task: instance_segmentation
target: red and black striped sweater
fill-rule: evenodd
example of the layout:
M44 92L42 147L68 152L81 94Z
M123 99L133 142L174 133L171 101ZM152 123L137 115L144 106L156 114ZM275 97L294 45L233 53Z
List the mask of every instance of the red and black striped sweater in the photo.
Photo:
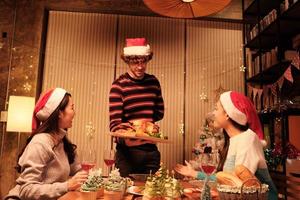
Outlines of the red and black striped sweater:
M160 84L158 80L154 75L146 74L143 79L139 80L133 78L126 72L113 82L110 92L109 99L110 125L110 131L115 131L122 128L122 123L127 123L130 121L140 119L146 119L154 122L158 121L162 119L164 115L164 104L162 96Z

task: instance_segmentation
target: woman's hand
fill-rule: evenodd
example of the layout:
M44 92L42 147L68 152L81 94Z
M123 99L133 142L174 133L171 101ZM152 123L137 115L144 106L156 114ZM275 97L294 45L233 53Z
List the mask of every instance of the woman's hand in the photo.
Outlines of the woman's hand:
M195 178L197 177L197 171L195 171L189 162L185 161L186 166L179 164L176 165L175 170L176 171L181 174L185 176L187 176Z
M68 190L70 191L75 190L79 187L86 181L88 176L88 172L83 170L78 172L73 176L73 177L68 180Z

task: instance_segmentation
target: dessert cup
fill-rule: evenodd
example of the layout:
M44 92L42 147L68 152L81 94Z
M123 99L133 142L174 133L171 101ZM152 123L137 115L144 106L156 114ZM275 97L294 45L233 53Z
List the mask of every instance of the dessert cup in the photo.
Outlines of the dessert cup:
M95 191L80 191L80 195L82 200L96 200L97 198L97 192Z
M104 190L104 199L109 200L121 200L123 197L124 192L122 191L110 191Z
M98 189L100 190L97 191L97 199L103 197L104 195L104 188L102 187Z

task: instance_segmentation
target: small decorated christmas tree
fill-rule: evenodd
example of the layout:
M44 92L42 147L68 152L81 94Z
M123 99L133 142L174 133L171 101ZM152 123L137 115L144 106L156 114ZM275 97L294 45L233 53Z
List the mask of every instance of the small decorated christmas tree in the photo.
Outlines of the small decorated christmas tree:
M215 160L215 162L218 162L218 152L223 148L224 144L224 136L221 130L217 129L214 128L213 123L213 115L214 114L210 113L206 116L203 126L199 132L199 139L196 143L192 150L195 156L196 155L195 159L190 161L191 165L197 170L200 170L200 164L204 162L208 162L212 160Z
M119 169L115 169L114 171L113 169L109 175L108 179L104 181L104 186L105 190L110 191L123 191L125 187L125 182L126 182L125 178L121 177L120 174Z
M104 182L104 199L109 200L118 200L122 199L123 196L125 191L126 183L126 179L120 176L119 169L114 169L116 170L112 170L108 177Z
M183 191L180 185L179 181L172 176L169 175L169 171L167 170L165 166L161 165L160 169L153 175L150 175L147 179L147 181L145 185L145 189L143 193L143 200L156 199L176 199L181 197Z
M90 170L89 173L88 177L86 182L81 185L81 190L84 191L96 191L100 189L103 185L102 170L100 167L98 170Z

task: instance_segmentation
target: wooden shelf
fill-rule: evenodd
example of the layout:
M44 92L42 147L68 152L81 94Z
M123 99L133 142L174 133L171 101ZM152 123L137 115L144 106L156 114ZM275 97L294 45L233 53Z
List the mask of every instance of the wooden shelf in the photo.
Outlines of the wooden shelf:
M273 48L277 45L279 41L276 36L272 35L267 36L265 35L257 35L257 36L248 42L245 46L247 48L254 49L258 49L260 48L264 50L268 50ZM261 42L259 41L260 39L261 41Z
M254 0L248 7L248 8L244 10L244 15L258 15L263 16L267 14L273 9L279 7L282 0Z
M252 55L249 59L251 58L251 63L255 58L255 65L259 64L260 66L252 70L259 70L260 73L246 79L246 84L250 84L256 87L259 86L261 90L264 86L276 83L276 95L268 91L267 97L273 96L273 98L269 98L268 100L271 105L278 103L274 98L281 100L280 104L278 104L266 113L260 111L259 116L261 121L269 134L271 144L271 148L274 148L275 137L279 137L282 142L281 146L284 147L289 140L288 133L289 135L288 118L291 115L300 115L300 70L295 67L291 67L291 70L293 81L284 79L280 89L277 82L283 76L285 72L291 64L291 61L287 61L283 60L285 50L293 49L292 40L293 37L300 33L300 0L293 4L286 10L282 12L280 10L281 4L285 2L282 0L253 0L246 10L243 11L244 30L244 38L249 35L252 28L258 25L259 33L253 38L245 42L244 51L244 55L248 54L246 48L251 48ZM277 58L280 62L261 71L263 62L266 57L262 55L267 51L273 50L276 47ZM274 9L277 11L277 18L263 29L260 25L261 20ZM285 176L286 172L286 164L282 162L282 171L270 170L271 177ZM275 118L281 118L280 131L275 125ZM259 105L258 107L263 108L270 105L264 105L265 101L256 102L255 105ZM245 66L249 62L245 55L244 62ZM245 4L245 0L243 0L244 6Z
M283 74L288 67L291 62L292 61L285 61L278 63L266 69L260 73L253 76L246 80L246 81L250 83L254 83L259 84L259 83L264 84L271 84L278 80Z
M263 49L265 50L274 48L275 46L279 45L285 48L291 48L291 40L289 40L300 32L300 1L298 1L291 5L289 9L284 12L280 15L278 15L278 18L271 23L259 33L253 39L248 41L245 47L253 49ZM258 1L264 5L266 1ZM254 1L249 7L253 4L257 4L257 1ZM272 3L276 5L276 0ZM280 35L280 37L277 36Z
M287 10L281 14L282 18L293 19L300 19L300 1L298 0L298 1L290 6L288 10Z
M271 49L278 45L280 41L279 40L277 35L280 34L280 39L282 42L281 46L287 48L291 47L291 43L290 38L294 37L296 35L300 32L300 20L288 20L284 18L280 19L278 19L274 21L257 35L256 37L251 40L245 45L247 48L256 49ZM280 22L279 26L277 25L278 21ZM259 40L261 40L261 43L259 43Z
M299 33L300 29L300 20L288 20L283 18L279 18L281 19L276 20L267 27L260 33L263 35L272 35L276 36L278 33L282 36L280 37L292 37ZM278 21L279 21L279 28L278 25Z

